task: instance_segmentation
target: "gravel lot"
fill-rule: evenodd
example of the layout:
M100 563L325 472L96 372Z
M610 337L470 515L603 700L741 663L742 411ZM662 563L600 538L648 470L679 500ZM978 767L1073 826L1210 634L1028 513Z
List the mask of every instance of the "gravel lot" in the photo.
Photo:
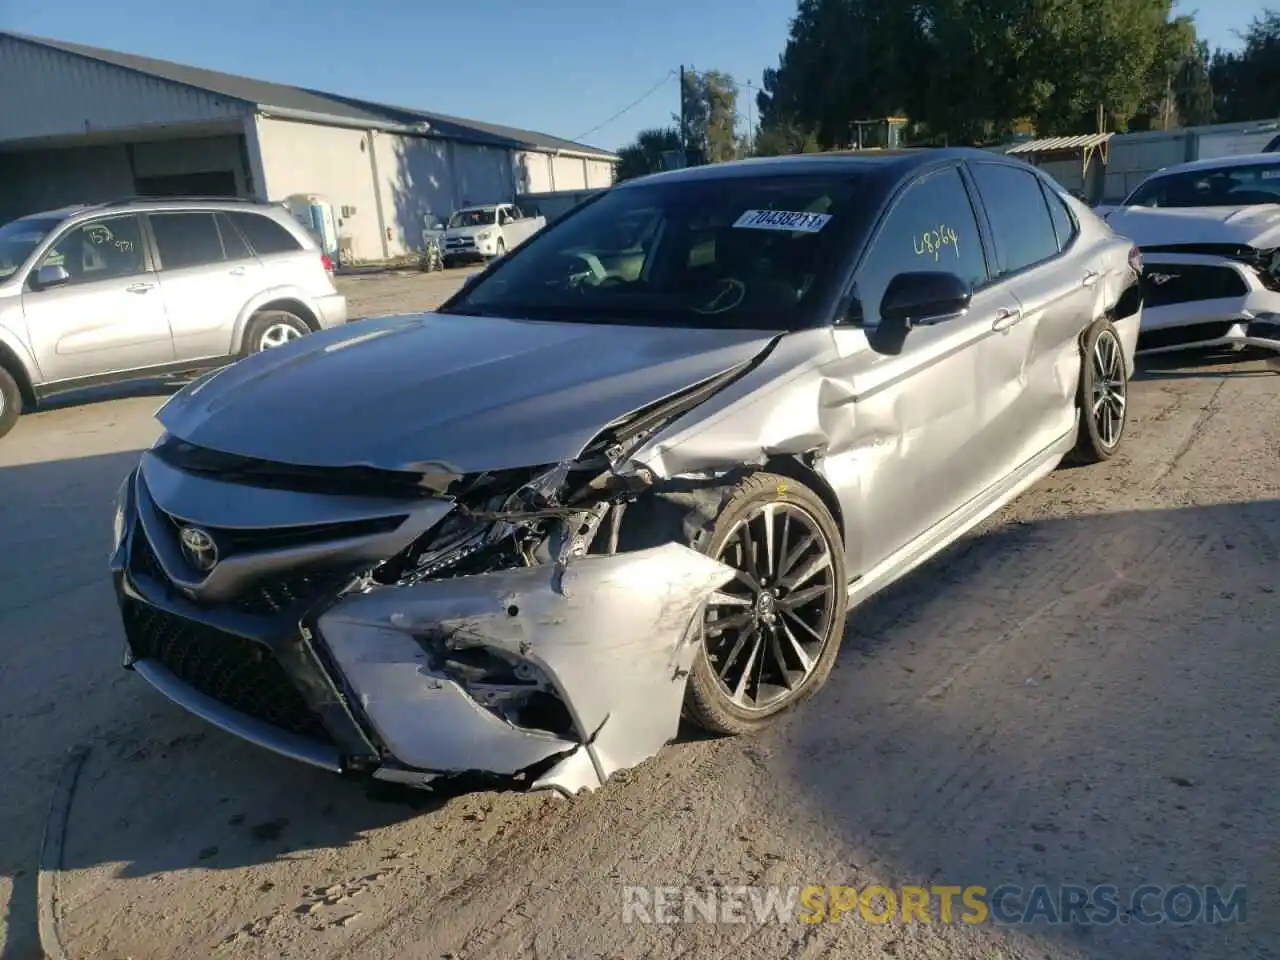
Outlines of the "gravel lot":
M840 663L826 691L779 727L754 741L683 741L594 794L567 801L544 795L483 793L447 798L366 789L269 756L187 716L119 667L122 638L105 569L111 500L121 479L158 432L151 416L166 393L159 388L28 416L0 446L0 707L9 771L0 783L0 959L37 957L37 869L43 825L68 750L90 747L69 814L60 887L60 933L71 958L270 957L674 957L1037 958L1116 957L1157 960L1280 956L1280 784L1275 761L1280 731L1277 571L1280 567L1280 375L1254 361L1150 370L1133 386L1131 434L1120 458L1100 467L1058 472L954 550L854 614ZM1022 884L1248 884L1248 922L1219 928L1127 925L1023 929L888 923L632 926L621 923L624 884ZM355 316L429 308L456 278L396 275L343 280Z

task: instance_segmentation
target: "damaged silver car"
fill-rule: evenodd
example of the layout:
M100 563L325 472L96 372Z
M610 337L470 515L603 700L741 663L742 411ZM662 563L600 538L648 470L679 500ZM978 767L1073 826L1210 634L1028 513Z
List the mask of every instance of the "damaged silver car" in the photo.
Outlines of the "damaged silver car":
M945 150L794 158L713 165L631 181L594 197L479 274L434 314L374 320L317 334L202 377L173 397L157 415L166 431L121 487L112 566L127 637L126 664L179 705L258 745L326 769L422 785L440 777L479 774L575 793L651 756L675 736L682 715L719 734L755 732L824 685L838 653L848 608L933 556L1068 457L1105 461L1121 444L1141 306L1135 249L1035 168L985 152Z

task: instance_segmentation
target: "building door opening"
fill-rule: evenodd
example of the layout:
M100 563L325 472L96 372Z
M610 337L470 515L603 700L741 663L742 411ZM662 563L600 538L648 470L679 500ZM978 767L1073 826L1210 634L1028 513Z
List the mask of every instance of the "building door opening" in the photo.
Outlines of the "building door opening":
M135 178L135 188L139 196L159 198L178 196L215 196L222 197L238 195L236 180L233 170Z

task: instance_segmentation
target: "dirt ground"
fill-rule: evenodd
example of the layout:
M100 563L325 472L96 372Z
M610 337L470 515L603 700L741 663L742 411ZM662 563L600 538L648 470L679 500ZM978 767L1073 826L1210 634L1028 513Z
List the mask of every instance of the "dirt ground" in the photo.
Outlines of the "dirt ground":
M953 550L853 614L838 669L820 696L756 740L685 740L579 799L490 792L443 798L364 788L265 754L187 716L120 667L122 636L105 570L112 498L122 477L158 432L151 416L165 395L159 390L30 415L0 445L0 710L8 771L0 782L0 959L37 957L37 871L44 821L69 749L89 747L67 820L58 927L70 958L388 958L486 957L903 958L971 960L1098 957L1155 960L1280 957L1280 656L1276 627L1280 562L1280 375L1255 362L1150 369L1133 385L1131 433L1121 456L1104 466L1058 472ZM989 926L902 924L624 924L624 885L1017 884L1248 884L1247 922L1227 925ZM419 277L357 280L370 313L424 308L441 281ZM412 304L389 293L391 282L414 288Z

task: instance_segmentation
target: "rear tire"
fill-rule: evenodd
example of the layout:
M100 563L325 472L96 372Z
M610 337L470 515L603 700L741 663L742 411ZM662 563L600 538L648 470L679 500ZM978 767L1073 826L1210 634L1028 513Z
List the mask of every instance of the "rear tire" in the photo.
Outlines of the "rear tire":
M306 322L291 312L280 310L271 310L261 312L253 317L246 332L244 353L253 354L284 345L313 332Z
M9 371L0 366L0 437L5 436L14 428L23 410L23 399L21 390L17 381Z
M770 725L777 716L807 699L826 683L838 654L846 620L847 600L843 541L837 524L819 496L798 481L768 472L749 475L727 492L714 521L691 546L740 570L740 577L725 586L709 601L685 696L685 712L696 724L713 733L736 735L754 733Z
M1083 465L1107 461L1119 450L1127 421L1127 367L1119 334L1109 319L1104 317L1097 320L1086 332L1082 345L1082 362L1077 401L1080 419L1076 444L1069 457L1072 462Z

